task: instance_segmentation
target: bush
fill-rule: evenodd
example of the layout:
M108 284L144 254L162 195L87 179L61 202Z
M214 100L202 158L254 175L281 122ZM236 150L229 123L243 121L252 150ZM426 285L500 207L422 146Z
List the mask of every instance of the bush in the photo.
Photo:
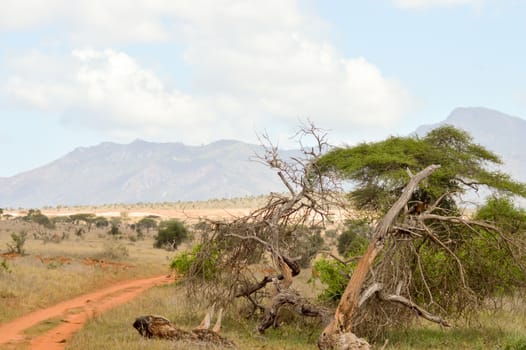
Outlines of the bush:
M519 338L521 339L516 339L508 341L505 345L503 349L506 350L526 350L526 338Z
M118 225L114 224L113 222L110 229L108 232L108 234L113 235L111 236L116 236L120 234L120 231Z
M149 217L145 217L140 220L134 226L137 231L147 230L145 231L148 232L151 230L158 228L157 221L153 218Z
M174 270L179 274L186 275L193 269L192 275L201 277L206 280L211 279L217 272L217 264L219 257L218 249L214 249L208 254L204 260L197 264L197 257L203 252L202 245L198 244L191 249L180 253L175 256L170 264L170 268Z
M10 253L14 253L22 255L25 255L25 251L24 247L27 236L27 232L21 232L20 234L12 233L11 236L13 243L7 243L8 251Z
M182 222L178 220L170 220L161 222L158 228L158 233L155 237L154 248L163 248L171 250L175 250L182 242L188 238L188 231Z
M341 256L348 257L357 255L361 254L361 253L368 242L366 236L370 229L369 223L363 219L356 220L348 220L346 221L344 230L338 238L338 252Z
M0 263L0 272L11 273L11 271L8 264L6 259L4 257Z
M93 222L95 225L95 227L100 228L108 227L109 226L109 222L106 218L102 217L96 217Z
M323 259L319 259L314 262L312 270L313 270L313 278L319 279L321 283L325 285L325 288L318 297L324 301L338 301L341 297L348 283L352 269L351 265L345 265L335 260Z
M24 218L23 216L23 220L36 223L44 227L50 229L54 229L55 225L46 215L42 214L40 210L32 209L30 209L28 213Z

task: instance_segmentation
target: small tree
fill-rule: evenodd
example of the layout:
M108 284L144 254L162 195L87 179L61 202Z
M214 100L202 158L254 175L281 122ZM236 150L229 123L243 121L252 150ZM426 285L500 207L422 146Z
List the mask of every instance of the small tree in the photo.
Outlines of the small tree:
M12 243L7 243L8 251L10 253L14 253L22 255L25 255L25 251L24 247L26 240L27 236L27 232L24 231L19 234L13 233L11 235Z
M347 220L345 224L345 228L338 238L338 242L337 247L339 254L345 257L358 255L362 253L368 241L366 237L370 230L370 226L369 222L365 219L357 219L355 220Z
M149 230L158 228L157 227L157 222L154 218L150 217L145 217L138 221L135 225L135 230L139 232L139 231L146 230L146 232L149 232Z
M158 233L155 237L154 248L163 248L171 250L175 250L183 241L187 239L189 235L188 231L182 222L174 219L175 220L170 220L161 222L158 229Z
M120 234L119 226L117 224L113 223L112 223L109 232L108 230L108 234L113 235L111 236L116 236Z
M42 214L40 210L36 209L30 209L25 217L22 219L29 222L33 222L42 226L49 229L54 229L55 225L46 215Z

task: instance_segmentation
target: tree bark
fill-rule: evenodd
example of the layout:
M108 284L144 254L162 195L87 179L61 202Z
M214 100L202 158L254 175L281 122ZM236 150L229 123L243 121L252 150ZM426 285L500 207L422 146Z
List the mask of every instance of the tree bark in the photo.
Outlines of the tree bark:
M358 347L350 344L345 344L345 337L356 339L345 335L352 332L352 320L359 303L361 290L372 265L376 257L383 248L387 237L394 221L410 199L412 194L418 186L421 181L433 173L441 165L430 165L415 175L411 177L409 182L398 199L382 219L377 225L372 238L365 253L360 260L343 294L335 313L334 319L324 330L320 336L318 343L319 349L367 349L360 341Z

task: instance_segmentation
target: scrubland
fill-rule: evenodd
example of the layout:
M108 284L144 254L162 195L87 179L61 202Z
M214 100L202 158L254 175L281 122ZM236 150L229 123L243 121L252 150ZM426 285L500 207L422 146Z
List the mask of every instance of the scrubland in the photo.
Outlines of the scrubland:
M146 216L152 214L183 216L190 222L208 214L228 216L248 209L233 205L227 208L200 208L195 204L192 219L187 215L188 207L182 209L166 208L164 212L158 208L130 207L110 208L122 219L119 234L114 236L108 234L108 227L87 227L83 224L59 223L52 229L44 229L38 225L9 217L0 221L0 252L4 253L0 258L0 324L30 312L119 281L169 273L169 263L176 252L153 248L154 230L146 231L141 237L129 226L141 216L130 212L144 212ZM208 301L189 299L182 285L175 283L151 289L129 303L114 308L93 318L68 342L67 349L203 349L199 344L175 344L171 341L143 339L131 325L136 317L147 314L163 315L182 328L189 329L199 324L209 305ZM499 311L483 310L471 316L469 320L453 321L454 327L446 329L421 321L407 328L392 330L376 346L381 349L387 339L386 349L526 349L526 302L521 294L513 298L501 299L505 306ZM240 302L226 309L222 335L234 341L240 349L316 349L316 342L322 329L320 322L283 313L281 327L269 329L264 335L256 333L257 319L245 319L244 303ZM294 282L304 295L314 298L323 286L309 282L311 270L305 269ZM11 234L26 232L25 255L6 254L8 244L12 244ZM61 320L51 320L31 330L34 334L41 334ZM69 212L109 212L108 208L69 208ZM68 208L55 209L55 214L67 215ZM184 243L178 250L189 249L192 243Z

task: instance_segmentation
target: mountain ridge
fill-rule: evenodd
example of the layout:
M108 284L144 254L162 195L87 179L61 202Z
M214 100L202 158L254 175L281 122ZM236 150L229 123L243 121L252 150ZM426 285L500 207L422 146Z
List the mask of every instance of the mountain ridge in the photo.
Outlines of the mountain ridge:
M0 207L35 207L65 205L98 205L102 204L198 200L249 196L282 190L279 180L272 172L261 163L250 161L256 151L261 151L262 147L233 140L221 140L202 146L187 146L181 143L158 143L141 140L136 140L128 144L120 144L112 142L104 142L94 146L76 148L62 157L43 166L6 178L0 178ZM297 153L294 151L282 151L285 157Z
M76 148L62 157L40 167L9 177L0 177L0 207L18 207L31 208L62 205L97 205L115 203L161 202L189 201L250 196L283 191L283 186L275 173L259 162L251 161L257 153L264 151L261 146L234 140L220 140L201 146L189 146L179 142L158 143L137 139L128 144L105 142L93 146ZM438 125L449 124L465 130L471 134L476 142L500 155L504 163L503 170L518 180L526 182L526 130L526 121L489 108L479 107L461 107L453 110L446 119L436 124L424 125L417 128L415 134L422 135ZM298 154L297 150L285 150L280 153L285 158Z
M503 162L502 169L520 181L526 182L526 136L526 120L521 118L509 115L493 109L482 107L460 107L454 109L444 121L435 124L423 125L417 128L415 132L418 135L423 135L432 129L441 125L448 124L467 131L475 141L500 156Z

